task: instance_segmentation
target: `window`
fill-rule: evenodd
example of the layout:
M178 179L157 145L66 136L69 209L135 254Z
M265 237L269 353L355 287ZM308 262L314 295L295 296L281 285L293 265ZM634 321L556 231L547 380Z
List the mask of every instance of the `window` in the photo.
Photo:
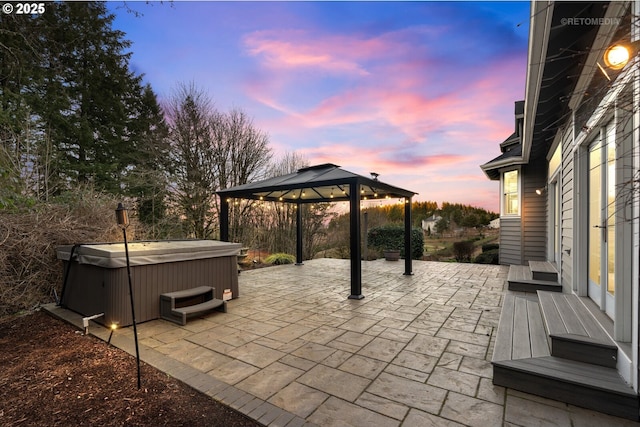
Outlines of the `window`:
M503 173L503 192L504 196L503 203L503 215L519 215L519 203L518 170L513 170Z

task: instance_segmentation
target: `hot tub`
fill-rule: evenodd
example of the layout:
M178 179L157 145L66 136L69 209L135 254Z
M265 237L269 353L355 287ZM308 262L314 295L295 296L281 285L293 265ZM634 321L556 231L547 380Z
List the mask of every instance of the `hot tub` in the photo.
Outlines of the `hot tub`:
M137 323L160 318L159 304L160 294L203 286L215 287L215 298L222 299L224 289L231 289L233 298L239 297L237 256L242 244L208 240L183 240L173 241L132 242L128 244L136 318ZM71 261L72 245L57 248L57 258L63 261L65 272L70 265L61 296L61 305L84 316L105 313L95 321L107 326L117 322L121 326L129 326L132 322L124 243L95 244L76 245Z

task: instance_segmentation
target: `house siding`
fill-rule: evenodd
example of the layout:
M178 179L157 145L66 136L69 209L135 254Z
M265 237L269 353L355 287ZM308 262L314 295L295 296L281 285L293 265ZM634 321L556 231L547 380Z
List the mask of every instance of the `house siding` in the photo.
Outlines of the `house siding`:
M522 221L523 253L523 261L541 261L546 260L547 248L547 222L546 217L547 203L547 199L546 195L537 195L536 190L545 187L547 180L547 171L548 167L546 159L542 158L525 165L522 170L522 198L523 202Z
M574 250L574 172L575 168L573 150L573 127L569 126L562 140L562 147L561 210L560 214L561 228L561 274L560 282L563 286L564 292L569 292L573 288Z
M630 83L619 97L615 117L617 130L616 139L617 150L616 171L616 186L618 194L616 198L616 236L615 240L616 286L616 318L633 319L634 308L632 302L634 298L633 291L634 285L633 260L637 258L632 255L634 246L638 241L634 234L634 228L633 223L634 213L632 208L633 202L638 203L637 188L633 184L636 178L635 174L634 159L638 152L637 142L634 138L634 126L637 126L628 107L633 101L633 89ZM615 322L615 333L616 339L626 342L633 342L633 332L632 321Z
M509 265L513 264L518 265L522 264L522 246L521 223L521 217L508 218L500 218L500 247L499 254L500 264Z

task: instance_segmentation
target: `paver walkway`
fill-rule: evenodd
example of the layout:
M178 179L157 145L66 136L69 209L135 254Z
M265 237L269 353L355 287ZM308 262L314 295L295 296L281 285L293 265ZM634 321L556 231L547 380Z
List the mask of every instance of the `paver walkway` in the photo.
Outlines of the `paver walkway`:
M594 426L639 425L632 422L492 385L492 368L490 362L508 270L505 266L413 261L414 276L403 276L403 262L363 261L362 278L363 300L349 300L349 260L320 259L305 262L302 266L288 265L245 271L239 277L241 297L228 302L228 313L215 313L190 321L183 327L161 320L139 324L138 331L142 360L269 426L378 426ZM135 355L131 327L115 332L111 343ZM64 309L49 307L56 315L79 324L80 316ZM90 332L106 340L109 331L93 323Z

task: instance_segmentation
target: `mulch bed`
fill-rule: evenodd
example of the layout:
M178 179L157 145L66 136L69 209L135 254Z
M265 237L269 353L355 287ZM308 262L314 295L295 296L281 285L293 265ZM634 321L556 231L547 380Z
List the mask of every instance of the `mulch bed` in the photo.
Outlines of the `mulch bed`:
M142 388L138 390L136 358L92 336L86 336L72 326L50 316L43 312L37 311L26 315L6 317L0 321L0 426L13 426L188 426L256 427L262 425L142 362L141 367Z

